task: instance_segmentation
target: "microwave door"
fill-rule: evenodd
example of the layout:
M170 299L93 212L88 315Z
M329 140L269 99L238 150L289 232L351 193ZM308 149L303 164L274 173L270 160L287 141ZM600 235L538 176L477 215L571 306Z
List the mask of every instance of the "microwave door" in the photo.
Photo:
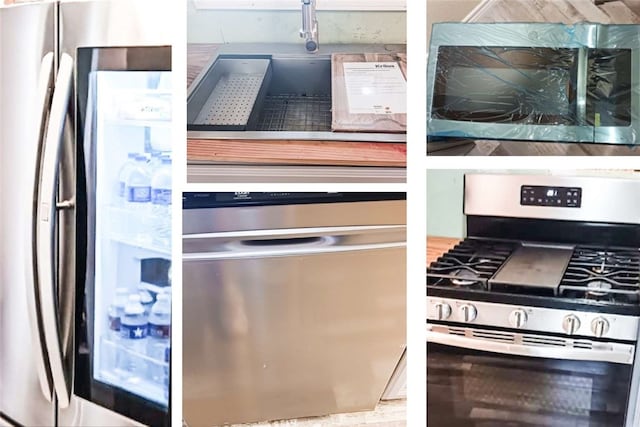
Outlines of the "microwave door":
M599 31L597 48L589 50L589 67L587 81L587 120L594 128L594 142L599 143L632 145L640 143L640 28L635 25L602 25Z
M574 38L567 39L567 33L561 24L438 24L434 26L429 59L428 92L428 134L430 138L447 137L578 142L592 142L594 130L584 120L585 94L586 47L594 40L587 26L577 27Z
M0 203L2 207L0 218L0 245L0 326L0 424L39 425L55 425L55 402L43 335L41 318L38 308L31 243L33 239L32 216L35 179L44 125L49 112L54 70L54 5L50 3L33 3L0 8L0 28L7 34L15 34L17 37L0 37L0 60L3 76L0 82Z

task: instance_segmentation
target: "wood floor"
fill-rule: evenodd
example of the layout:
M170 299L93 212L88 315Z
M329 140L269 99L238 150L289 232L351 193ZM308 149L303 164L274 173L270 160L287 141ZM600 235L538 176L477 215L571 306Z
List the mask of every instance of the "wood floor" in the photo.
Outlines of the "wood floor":
M584 21L608 24L640 24L640 15L634 12L625 2L618 0L595 5L593 0L485 0L465 18L465 22L559 22L570 24ZM430 155L485 155L502 156L506 155L581 156L595 155L620 156L640 155L640 147L593 144L575 144L520 141L470 140L466 146L459 146L449 149L435 151ZM624 0L631 6L640 13L640 0Z
M231 427L316 427L326 426L347 427L404 427L406 424L406 400L395 400L391 401L380 402L374 411L361 412L344 414L336 414L327 416L268 422L262 423L240 424L232 425Z

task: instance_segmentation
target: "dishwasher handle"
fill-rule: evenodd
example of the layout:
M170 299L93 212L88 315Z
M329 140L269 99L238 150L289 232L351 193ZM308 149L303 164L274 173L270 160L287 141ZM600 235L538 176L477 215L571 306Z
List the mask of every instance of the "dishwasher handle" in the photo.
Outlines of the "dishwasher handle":
M386 249L406 247L406 227L402 225L386 225L380 226L317 227L313 228L239 231L235 232L206 233L195 235L186 235L183 239L183 261L193 261L267 257L299 256L345 252Z
M271 239L249 239L240 241L240 244L244 246L251 247L285 246L294 245L298 246L305 245L315 245L322 242L322 237L316 237L287 237Z

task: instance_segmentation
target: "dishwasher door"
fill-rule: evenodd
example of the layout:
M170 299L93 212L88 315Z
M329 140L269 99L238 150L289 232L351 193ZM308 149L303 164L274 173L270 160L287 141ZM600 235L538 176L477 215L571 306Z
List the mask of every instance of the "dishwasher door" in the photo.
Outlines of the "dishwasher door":
M185 421L191 427L292 418L373 409L379 400L405 347L406 303L406 230L404 224L394 225L332 226L233 231L185 235L183 241L183 408Z

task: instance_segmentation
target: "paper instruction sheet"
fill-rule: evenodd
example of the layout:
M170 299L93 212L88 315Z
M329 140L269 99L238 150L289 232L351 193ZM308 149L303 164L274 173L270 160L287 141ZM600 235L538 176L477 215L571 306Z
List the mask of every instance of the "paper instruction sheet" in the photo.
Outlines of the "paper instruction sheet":
M394 62L344 62L344 71L348 105L350 114L406 114L406 82L398 63Z

